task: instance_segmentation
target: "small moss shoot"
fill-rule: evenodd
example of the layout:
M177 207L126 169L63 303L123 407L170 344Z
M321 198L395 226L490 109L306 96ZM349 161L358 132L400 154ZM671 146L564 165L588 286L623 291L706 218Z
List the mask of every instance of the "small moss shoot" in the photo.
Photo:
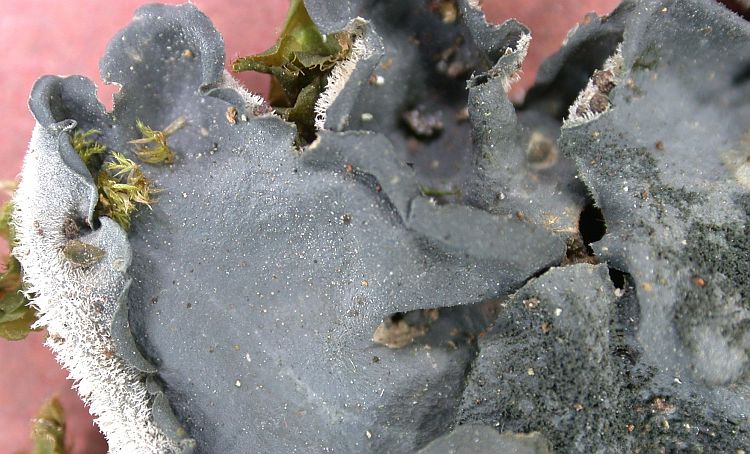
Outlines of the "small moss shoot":
M91 137L101 134L100 130L92 129L85 131L75 129L71 138L71 144L76 151L83 162L90 171L96 167L96 162L95 157L103 157L106 153L106 146L96 141L91 139Z
M32 450L26 454L66 454L70 452L65 445L65 439L66 427L64 410L58 398L54 396L45 402L36 416L32 421L31 439L32 445Z
M254 71L272 75L272 84L269 102L283 118L296 124L298 132L298 145L312 142L315 137L315 102L325 88L328 76L337 63L346 59L351 51L352 41L351 35L345 32L322 35L308 14L302 0L292 0L282 33L275 45L264 53L236 59L231 66L234 71Z
M167 138L179 129L185 124L185 117L181 116L161 131L155 130L145 124L140 120L136 120L136 125L143 138L128 141L136 146L135 154L145 163L157 165L160 164L172 164L175 160L175 154L170 148L167 143Z
M32 325L37 319L36 311L28 305L29 301L22 292L23 286L23 281L20 263L14 257L7 255L0 258L0 308L0 337L9 340L23 340L32 330ZM0 206L0 238L6 242L8 247L12 248L15 244L15 232L11 220L13 209L13 204L9 201ZM15 183L3 184L6 189L7 195L10 196L15 187Z
M120 153L111 152L112 160L104 164L96 179L96 184L99 190L99 200L96 210L97 215L110 217L126 230L130 230L131 218L142 205L150 207L155 201L154 195L157 191L153 187L150 181L145 176L140 166Z
M95 212L96 216L108 216L126 230L130 229L132 216L144 205L149 207L155 202L154 195L157 191L138 164L118 152L110 150L103 144L91 139L98 131L93 129L85 132L74 131L70 143L94 176L99 197ZM161 158L156 161L163 164L165 153L172 153L166 145L166 137L184 124L184 117L180 118L163 131L155 131L139 122L139 128L148 140L138 144L155 142L156 146L145 148ZM93 156L102 156L98 164L94 162Z
M450 200L461 197L461 189L457 188L449 190L435 188L428 186L420 186L419 189L423 196L429 197L435 201L438 205L442 205L449 202Z

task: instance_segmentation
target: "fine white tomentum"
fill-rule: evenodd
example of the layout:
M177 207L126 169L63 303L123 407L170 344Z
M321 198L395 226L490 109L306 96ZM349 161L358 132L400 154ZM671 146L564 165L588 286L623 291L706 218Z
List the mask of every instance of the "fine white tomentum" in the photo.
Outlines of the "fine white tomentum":
M225 69L223 73L223 78L218 88L227 88L236 91L243 99L245 103L245 110L248 112L252 112L265 103L264 99L260 96L250 92L238 81L232 76L230 72Z
M505 56L511 55L515 55L516 66L513 72L503 79L502 82L503 88L506 93L509 93L512 85L521 79L521 68L528 52L532 37L530 33L525 33L520 36L515 49L510 48L506 49Z
M63 162L58 151L59 131L36 125L24 162L19 186L14 197L14 222L17 229L18 244L12 252L21 263L29 295L40 316L37 326L46 326L49 336L46 343L76 383L75 388L86 403L108 441L111 453L164 453L179 452L179 448L154 425L143 375L114 354L110 325L118 304L118 298L129 281L125 273L130 262L131 254L125 233L117 224L107 218L101 218L101 228L79 239L105 250L108 254L101 262L85 270L75 268L63 257L62 248L67 240L63 233L63 220L69 215L85 217L97 201L96 190Z
M569 113L568 118L564 120L563 127L572 127L577 126L595 119L610 109L611 107L602 112L598 113L591 112L588 105L594 95L599 92L591 77L586 86L579 94L575 102L569 108ZM604 64L602 70L609 71L613 74L613 82L618 86L624 70L624 61L622 53L622 46L618 45L614 54L607 59Z
M347 58L335 65L327 79L325 88L317 100L314 108L316 116L315 123L315 128L322 131L325 127L326 117L328 108L333 105L336 100L354 71L358 62L362 59L369 57L371 51L367 48L362 37L365 20L358 18L352 21L345 31L349 33L353 38L352 48Z

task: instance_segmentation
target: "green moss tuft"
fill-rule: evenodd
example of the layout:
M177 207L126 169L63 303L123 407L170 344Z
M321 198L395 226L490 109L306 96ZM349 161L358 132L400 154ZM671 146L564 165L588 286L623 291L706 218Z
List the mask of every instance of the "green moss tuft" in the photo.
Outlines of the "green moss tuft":
M96 216L109 216L127 231L130 227L132 217L142 205L150 207L155 201L154 194L157 192L138 164L118 152L110 150L102 143L89 139L100 132L94 129L84 132L74 131L71 140L72 146L87 166L94 177L99 196L95 211ZM139 145L153 142L155 145L151 147L142 147L135 153L143 157L144 162L155 164L173 162L175 156L166 144L166 137L184 124L184 118L180 117L163 131L155 131L138 121L138 127L145 138L130 142ZM98 156L101 160L97 166L94 162L93 156Z
M175 154L167 144L167 138L185 124L185 118L181 116L164 129L163 131L155 130L146 125L140 120L136 120L136 125L143 138L133 140L128 142L137 146L135 152L138 157L145 163L150 164L172 164L175 160Z
M96 215L110 217L122 226L124 230L129 230L132 217L139 208L144 205L149 207L155 202L154 195L157 191L153 187L151 182L145 176L140 166L120 153L112 152L112 161L106 162L96 178L96 184L99 190L99 201L96 208Z
M90 172L94 173L98 163L95 157L102 157L106 154L107 148L106 146L94 140L91 140L91 137L101 134L100 130L92 129L85 132L75 128L71 137L71 144L76 151L83 162L86 165Z

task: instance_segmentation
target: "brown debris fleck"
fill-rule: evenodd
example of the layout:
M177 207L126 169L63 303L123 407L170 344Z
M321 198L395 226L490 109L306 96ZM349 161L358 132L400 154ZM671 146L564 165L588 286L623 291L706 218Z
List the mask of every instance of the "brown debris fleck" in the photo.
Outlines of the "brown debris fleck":
M468 107L465 107L456 112L455 117L456 122L462 123L463 122L468 121L470 117Z
M554 165L558 161L559 151L553 140L542 133L538 131L534 131L529 140L526 151L526 157L530 164L537 169L545 169Z
M259 116L267 114L273 113L274 111L273 107L272 107L265 102L262 103L262 104L254 106L252 109L252 112L253 116Z
M595 93L592 97L589 102L589 107L592 113L601 113L605 111L609 108L610 104L609 98L605 95L601 93Z
M382 85L386 82L385 81L383 77L374 73L372 74L371 74L367 82L371 85L378 86Z
M612 72L608 70L598 70L593 73L592 80L594 84L601 93L606 94L610 93L615 86L614 80L614 76Z
M427 326L412 326L402 319L395 322L388 320L381 323L376 329L372 339L376 343L381 344L393 349L403 347L413 343L416 338L423 336L427 333Z
M237 123L238 113L237 109L233 106L229 106L226 111L226 117L227 121L231 124L235 124Z
M666 398L662 397L657 397L652 400L650 404L649 404L652 411L653 412L665 414L671 414L675 412L676 408L674 405L668 403Z
M66 217L63 222L63 228L62 226L64 236L68 239L74 239L79 237L80 233L80 229L76 221L69 217Z
M39 221L37 220L36 219L33 223L33 226L38 236L44 237L44 231Z
M444 127L442 120L442 112L432 113L426 113L418 109L413 109L402 113L402 119L414 135L424 138L430 138L440 133Z
M454 24L458 17L458 8L455 0L438 0L438 4L436 8L441 17L443 23L448 24ZM434 2L432 7L435 7Z

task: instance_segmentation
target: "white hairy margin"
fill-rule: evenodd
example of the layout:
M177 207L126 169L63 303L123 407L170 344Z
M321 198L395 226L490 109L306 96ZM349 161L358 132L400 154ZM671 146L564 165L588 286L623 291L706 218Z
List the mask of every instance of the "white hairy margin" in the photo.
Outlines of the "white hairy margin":
M234 78L230 72L225 69L223 73L223 78L218 88L228 88L233 90L241 96L245 103L245 111L252 112L257 108L265 104L265 100L260 96L251 92L241 84L238 80Z
M532 38L531 33L525 33L520 36L515 49L510 48L506 49L505 56L510 55L515 55L516 65L515 70L502 80L503 89L507 93L509 93L512 86L521 79L522 69L522 65L527 55Z
M594 85L593 77L589 79L586 87L580 92L575 102L569 108L568 116L563 122L563 127L572 127L580 125L593 120L609 110L611 107L600 113L593 113L587 107L591 99L598 91L597 87ZM615 84L619 84L624 68L624 61L622 53L622 47L620 43L616 49L615 53L608 58L603 65L602 70L609 71L613 74L613 80ZM583 107L581 110L584 114L579 114L579 107Z
M64 219L71 214L86 215L82 209L92 209L97 197L95 188L64 163L58 149L59 129L46 128L36 124L23 166L20 183L14 197L14 222L17 232L17 243L12 253L21 263L28 296L39 313L38 327L46 327L49 335L45 343L54 353L58 362L68 370L79 394L90 410L109 444L111 453L164 453L179 452L179 448L152 423L152 413L143 374L115 355L110 327L121 293L126 290L128 279L125 273L130 263L131 253L125 232L114 221L101 217L101 228L79 239L103 249L108 253L101 262L85 270L73 267L64 258L62 249L67 240L62 229Z
M367 47L362 37L363 29L365 22L362 18L356 18L349 25L345 31L349 33L353 36L353 41L351 50L347 58L335 65L327 79L325 88L316 101L314 109L316 115L315 122L316 131L325 129L326 118L328 108L333 105L354 71L358 62L363 59L369 57L371 51Z

